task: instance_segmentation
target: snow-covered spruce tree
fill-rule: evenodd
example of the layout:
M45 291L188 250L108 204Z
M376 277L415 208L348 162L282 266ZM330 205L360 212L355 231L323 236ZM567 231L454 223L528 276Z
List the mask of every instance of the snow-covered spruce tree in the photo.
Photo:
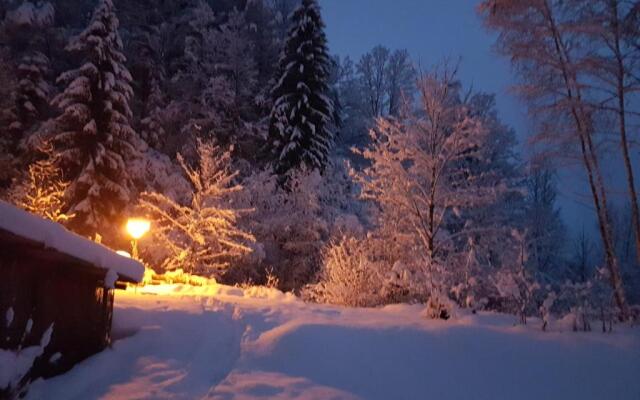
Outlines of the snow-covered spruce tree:
M88 27L78 35L71 39L66 49L80 55L84 61L81 67L63 73L57 80L66 85L65 90L54 98L52 104L63 112L56 118L51 136L52 142L60 156L59 164L63 169L65 177L71 182L68 192L69 206L67 212L75 214L71 227L81 233L90 235L118 225L123 209L130 201L132 184L126 165L128 160L138 155L133 143L137 136L130 124L131 113L129 102L132 96L131 76L124 64L125 58L122 52L122 44L118 31L118 22L112 0L101 0L96 7Z
M65 193L70 184L63 180L61 171L56 162L58 156L54 150L50 142L42 142L38 150L38 160L29 165L27 178L22 182L11 189L10 198L13 203L31 213L42 216L44 218L57 222L66 222L74 215L68 215L64 213L65 205Z
M40 52L34 52L23 57L18 67L18 86L16 96L16 113L23 132L28 130L38 121L44 120L47 117L51 90L50 86L46 79L49 69L49 61L47 57Z
M152 147L156 149L162 148L166 138L165 137L166 133L163 124L163 116L164 108L163 95L158 77L151 77L149 83L149 91L144 108L145 116L140 122L140 133L142 138Z
M487 130L480 119L473 117L466 106L457 99L455 72L445 66L442 70L435 70L421 77L417 85L421 101L419 113L407 112L403 120L379 118L372 134L373 146L359 153L372 164L354 176L362 186L362 196L378 204L381 211L378 217L381 234L402 244L406 251L414 255L414 259L408 261L407 269L423 282L429 302L436 308L448 302L449 291L456 285L474 274L468 270L473 264L465 261L470 250L465 244L479 233L474 224L459 223L456 232L447 228L448 219L464 217L467 212L493 204L504 187L499 180L489 179L469 168L468 160L478 156L487 139Z
M168 270L182 269L190 273L214 276L219 280L230 267L230 263L252 251L251 245L255 240L253 236L238 227L238 220L241 215L250 211L235 208L231 201L235 193L243 190L242 186L233 183L238 174L230 171L231 152L222 150L216 146L198 140L199 167L194 169L188 166L182 156L177 157L192 186L192 195L189 203L183 205L161 193L146 192L141 195L140 207L152 220L154 224L153 236L159 241L153 252L166 253L161 269Z
M2 40L11 50L11 56L16 62L15 74L17 85L11 97L15 105L15 117L11 123L14 136L14 147L18 147L24 139L38 127L39 123L49 117L49 97L51 90L49 82L50 61L44 53L47 48L49 29L53 24L55 11L52 3L44 1L24 1L16 8L7 12L1 28ZM22 158L28 158L28 154L23 154L22 148L20 154L14 152Z
M333 104L329 96L327 81L329 77L331 60L328 54L327 43L319 6L316 0L304 0L291 17L292 26L280 60L279 79L272 92L274 101L269 132L268 145L275 158L275 172L282 177L290 170L303 165L310 169L323 170L327 163L329 153L334 137L331 127L333 120Z

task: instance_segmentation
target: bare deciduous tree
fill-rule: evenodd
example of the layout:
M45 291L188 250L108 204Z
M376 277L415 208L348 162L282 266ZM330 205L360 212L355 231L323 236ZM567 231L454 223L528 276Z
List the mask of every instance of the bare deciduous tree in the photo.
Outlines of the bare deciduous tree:
M386 74L388 97L388 113L392 116L398 116L403 101L403 97L409 97L415 81L415 70L410 59L408 51L403 49L394 51L389 57Z
M451 233L445 228L447 216L486 205L495 200L501 185L486 184L486 177L476 176L466 163L477 156L486 139L488 131L484 128L480 120L472 116L468 109L458 98L455 71L445 67L440 71L433 71L420 78L417 85L422 105L418 114L411 113L401 120L378 118L376 129L371 133L374 145L361 153L372 165L356 176L362 187L363 197L375 201L382 208L381 223L390 226L424 252L422 257L428 268L444 261L444 256L451 256L455 237L470 233L466 231Z
M361 77L362 94L367 105L366 111L369 117L374 118L381 116L385 105L386 83L386 75L387 65L390 53L387 48L380 46L376 46L372 51L364 55L357 64L357 70Z
M617 131L624 168L631 211L631 216L635 236L636 256L640 263L640 216L637 193L635 186L634 173L630 153L630 141L628 133L630 114L640 115L630 110L630 100L634 94L640 91L640 82L637 75L640 59L640 48L633 46L640 36L638 29L630 26L638 22L633 20L634 8L638 6L638 1L612 0L597 0L586 2L579 2L575 5L578 10L578 25L585 35L585 39L592 49L586 63L586 71L593 80L594 103L606 115L612 115L613 123L606 126L607 130Z
M587 61L588 50L583 44L583 36L579 26L575 23L578 9L567 2L551 0L485 0L479 9L489 27L500 32L498 43L499 50L511 58L524 82L518 88L528 102L531 111L543 121L536 139L549 144L553 155L567 154L577 149L577 155L585 167L596 213L611 283L621 319L628 319L630 315L618 262L615 252L610 218L607 205L607 195L601 170L594 124L594 109L586 97L585 88L589 86L583 70Z

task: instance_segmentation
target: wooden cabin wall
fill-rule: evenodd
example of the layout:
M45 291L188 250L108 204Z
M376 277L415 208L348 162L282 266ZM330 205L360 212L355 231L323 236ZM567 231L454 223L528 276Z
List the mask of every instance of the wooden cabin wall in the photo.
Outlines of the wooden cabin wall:
M43 334L53 323L53 334L43 356L36 360L32 373L33 377L48 377L67 371L76 363L102 350L109 344L113 305L113 291L102 287L104 271L95 271L82 266L71 265L60 256L49 257L46 251L38 252L26 247L8 246L0 244L0 313L2 323L8 308L13 308L14 317L10 326L0 323L0 348L9 349L17 349L39 344ZM29 318L34 322L30 333L24 334ZM59 352L62 356L54 363L50 362L51 357Z

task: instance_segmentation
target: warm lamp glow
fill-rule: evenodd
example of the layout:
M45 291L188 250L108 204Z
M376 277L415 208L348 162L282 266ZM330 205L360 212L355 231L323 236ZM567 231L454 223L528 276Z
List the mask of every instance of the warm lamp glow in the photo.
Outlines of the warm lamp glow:
M150 221L143 219L129 219L126 225L126 229L129 235L134 239L139 239L145 235L150 229Z

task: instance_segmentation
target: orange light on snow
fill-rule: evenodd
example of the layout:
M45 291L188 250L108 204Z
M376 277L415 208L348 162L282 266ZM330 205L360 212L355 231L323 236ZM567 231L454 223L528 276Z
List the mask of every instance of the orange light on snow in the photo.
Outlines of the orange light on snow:
M150 225L151 225L150 221L144 219L136 218L132 218L127 221L126 228L127 232L132 238L137 240L143 237L150 229Z
M122 250L118 250L117 252L116 250L116 254L120 255L120 256L128 258L132 258L130 253L126 251Z

